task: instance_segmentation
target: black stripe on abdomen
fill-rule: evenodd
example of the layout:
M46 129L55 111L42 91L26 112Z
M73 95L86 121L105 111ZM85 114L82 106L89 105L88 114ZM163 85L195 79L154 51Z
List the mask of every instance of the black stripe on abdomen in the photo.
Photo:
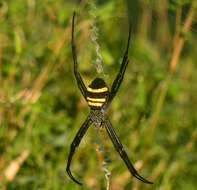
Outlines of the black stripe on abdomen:
M103 98L107 96L108 95L108 91L104 92L96 93L87 91L87 97L94 98Z

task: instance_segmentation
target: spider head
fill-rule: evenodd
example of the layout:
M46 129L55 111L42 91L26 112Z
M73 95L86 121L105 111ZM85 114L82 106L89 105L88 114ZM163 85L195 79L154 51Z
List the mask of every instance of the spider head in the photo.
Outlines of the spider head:
M88 87L87 90L87 95L88 105L93 109L101 109L101 108L103 105L107 100L109 92L108 88L106 84L102 78L95 78Z

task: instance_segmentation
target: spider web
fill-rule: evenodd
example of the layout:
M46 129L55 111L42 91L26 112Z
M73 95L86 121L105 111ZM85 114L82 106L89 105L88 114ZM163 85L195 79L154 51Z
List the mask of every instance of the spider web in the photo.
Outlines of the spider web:
M110 185L110 181L109 177L111 174L111 173L106 167L108 163L106 156L104 156L104 155L106 151L104 147L103 141L102 140L100 136L100 134L102 129L98 128L97 130L96 128L96 132L97 134L95 138L96 140L96 142L98 146L96 149L97 152L102 155L103 159L102 164L102 171L104 171L105 175L105 177L107 184L106 190L109 190Z
M90 12L90 14L93 18L93 22L91 24L91 32L90 37L95 47L96 51L96 60L92 61L96 64L96 69L98 74L103 74L101 75L105 76L104 73L102 63L102 57L100 53L100 46L97 40L98 40L99 30L97 26L96 25L96 21L97 17L95 13L97 8L96 9L96 5L95 5L94 1L90 0L88 2L88 4L90 8L89 14Z

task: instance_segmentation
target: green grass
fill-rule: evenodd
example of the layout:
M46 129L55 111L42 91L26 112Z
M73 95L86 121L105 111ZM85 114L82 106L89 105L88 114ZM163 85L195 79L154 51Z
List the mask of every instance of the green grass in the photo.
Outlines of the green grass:
M125 1L121 0L95 1L96 11L87 3L92 1L62 1L39 0L35 1L17 0L19 1L3 0L0 3L0 189L5 190L62 190L92 189L97 190L106 189L106 181L101 164L103 160L107 161L107 169L111 171L110 182L110 190L148 189L171 190L196 190L197 167L196 162L197 150L197 63L197 27L196 23L197 15L196 2L191 0L173 1L164 0L156 1ZM93 11L97 15L96 26L98 27L100 51L103 59L103 65L106 83L110 86L119 70L128 35L128 13L132 22L132 36L129 54L130 62L127 69L123 83L108 112L109 117L129 156L140 174L149 180L155 182L153 186L142 183L130 175L126 167L113 147L105 131L98 136L94 126L90 128L76 151L71 167L72 172L85 186L79 187L69 179L65 171L70 145L77 131L90 111L77 87L73 72L73 64L71 48L71 20L74 9L77 11L75 37L80 72L87 86L95 76L104 77L96 72L96 67L93 61L96 59L95 47L90 37L91 24L95 21L89 11ZM190 27L185 26L187 18L193 18L193 22L189 23ZM99 145L104 147L104 152L95 151ZM9 180L8 174L13 175ZM19 167L14 172L15 166ZM182 39L183 45L179 44ZM192 5L194 9L190 9Z

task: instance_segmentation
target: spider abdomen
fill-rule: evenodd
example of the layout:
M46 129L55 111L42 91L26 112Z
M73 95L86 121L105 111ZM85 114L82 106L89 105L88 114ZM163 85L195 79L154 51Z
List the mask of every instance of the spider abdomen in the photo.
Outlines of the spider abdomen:
M89 86L87 89L87 98L88 104L91 108L96 109L100 109L107 100L108 94L109 93L108 88L105 83L103 79L99 78L96 78Z

